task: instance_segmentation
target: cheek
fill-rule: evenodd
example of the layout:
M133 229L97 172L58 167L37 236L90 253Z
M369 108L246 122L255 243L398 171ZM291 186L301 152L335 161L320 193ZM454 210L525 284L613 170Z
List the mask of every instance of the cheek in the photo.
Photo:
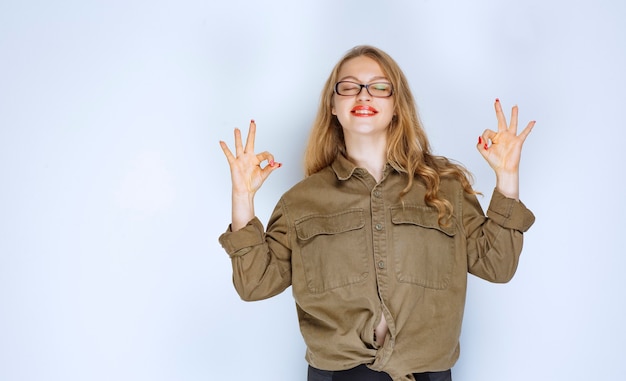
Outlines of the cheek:
M331 111L332 115L337 115L337 107L338 103L337 96L335 95L333 95L331 102Z
M352 105L353 104L346 99L340 99L334 101L332 107L332 114L338 116L347 112L351 109Z

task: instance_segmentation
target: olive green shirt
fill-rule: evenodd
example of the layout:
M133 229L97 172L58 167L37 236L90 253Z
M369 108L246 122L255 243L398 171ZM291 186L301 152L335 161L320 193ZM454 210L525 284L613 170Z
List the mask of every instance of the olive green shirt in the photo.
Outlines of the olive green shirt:
M475 195L466 194L458 180L442 179L440 192L453 206L453 218L448 226L439 226L437 210L424 203L425 187L418 178L409 192L402 199L398 196L407 183L406 174L399 173L388 164L379 183L366 171L340 156L328 167L304 179L284 194L275 208L265 231L257 217L237 232L227 231L218 239L232 260L234 286L243 300L260 300L278 294L291 285L302 335L307 346L306 359L313 367L325 370L344 370L364 363L374 370L385 371L395 380L413 380L412 373L450 369L458 358L468 272L491 282L508 282L515 273L522 248L523 234L534 222L534 216L522 203L494 191L486 217ZM382 348L375 343L374 329L381 320L381 314L385 315L390 331Z

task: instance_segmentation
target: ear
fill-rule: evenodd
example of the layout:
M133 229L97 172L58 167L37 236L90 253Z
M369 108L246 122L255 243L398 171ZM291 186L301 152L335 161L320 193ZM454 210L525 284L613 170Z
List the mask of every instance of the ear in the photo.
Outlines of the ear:
M332 106L331 111L332 115L336 115L335 116L337 115L336 112L335 108L333 107Z

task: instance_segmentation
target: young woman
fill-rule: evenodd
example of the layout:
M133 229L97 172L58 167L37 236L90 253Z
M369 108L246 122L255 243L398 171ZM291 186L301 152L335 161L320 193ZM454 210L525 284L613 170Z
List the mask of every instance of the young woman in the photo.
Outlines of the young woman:
M281 166L270 152L254 153L256 126L252 120L244 146L240 130L235 130L235 154L223 142L219 142L230 166L232 181L232 224L219 240L232 260L234 286L243 300L257 300L271 297L292 286L302 335L307 346L308 381L356 380L451 380L450 369L459 357L459 344L468 272L491 282L507 282L514 276L522 247L523 233L534 223L534 216L519 200L519 165L522 145L535 123L531 122L517 134L517 107L513 108L508 126L498 99L495 104L497 131L486 129L478 139L477 149L496 173L496 184L486 216L480 206L466 170L443 157L433 155L406 79L396 62L384 52L371 46L355 46L335 66L323 89L320 105L305 155L306 178L286 192L275 207L266 229L254 214L254 195L270 174Z

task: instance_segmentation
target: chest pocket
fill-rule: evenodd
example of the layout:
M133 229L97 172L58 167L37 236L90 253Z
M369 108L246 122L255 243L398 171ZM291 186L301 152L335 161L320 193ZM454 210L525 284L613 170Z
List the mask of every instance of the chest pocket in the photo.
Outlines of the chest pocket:
M450 221L450 227L440 227L438 223L438 215L437 210L426 206L400 206L391 208L393 249L398 282L410 283L429 288L438 289L444 289L448 287L455 260L455 241L454 237L456 233L454 219Z
M330 289L342 287L363 281L368 275L367 268L367 252L364 212L360 209L353 209L338 214L308 216L295 222L295 228L300 247L302 261L308 289L314 293L320 293Z

